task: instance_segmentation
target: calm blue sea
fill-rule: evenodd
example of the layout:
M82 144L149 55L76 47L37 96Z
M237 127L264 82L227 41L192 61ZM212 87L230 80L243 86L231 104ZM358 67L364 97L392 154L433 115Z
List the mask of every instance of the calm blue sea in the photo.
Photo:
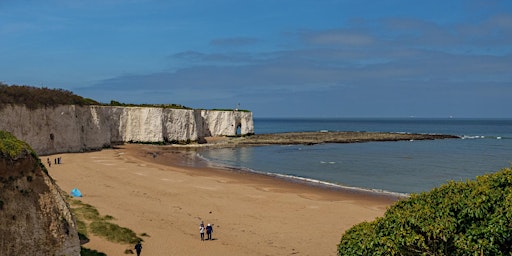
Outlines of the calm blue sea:
M252 171L270 174L274 174L349 187L397 193L413 193L427 191L450 180L467 180L486 173L493 173L512 164L512 119L419 119L415 118L399 119L260 119L254 120L256 134L302 131L369 131L448 134L461 136L463 139L453 139L428 141L377 142L346 144L296 145L283 146L279 145L216 149L205 150L198 152L202 157L216 164Z

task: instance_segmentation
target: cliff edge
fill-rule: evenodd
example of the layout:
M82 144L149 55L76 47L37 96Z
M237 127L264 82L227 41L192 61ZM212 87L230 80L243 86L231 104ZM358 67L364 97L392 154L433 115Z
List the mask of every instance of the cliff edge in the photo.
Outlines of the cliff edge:
M36 154L27 143L19 140L8 132L0 131L0 247L3 255L80 255L80 244L75 222L72 216L69 205L65 202L63 195L58 187L46 171Z

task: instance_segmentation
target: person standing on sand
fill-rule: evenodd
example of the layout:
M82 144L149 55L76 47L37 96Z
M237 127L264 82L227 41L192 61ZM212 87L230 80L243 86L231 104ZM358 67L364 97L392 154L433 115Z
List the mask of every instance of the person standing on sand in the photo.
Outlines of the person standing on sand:
M199 227L200 233L201 241L204 241L204 236L205 228L203 223L201 222Z
M136 249L137 256L140 256L142 248L141 242L139 240L135 246L135 251Z
M213 226L212 228L211 224L207 224L206 230L207 236L207 240L212 240Z

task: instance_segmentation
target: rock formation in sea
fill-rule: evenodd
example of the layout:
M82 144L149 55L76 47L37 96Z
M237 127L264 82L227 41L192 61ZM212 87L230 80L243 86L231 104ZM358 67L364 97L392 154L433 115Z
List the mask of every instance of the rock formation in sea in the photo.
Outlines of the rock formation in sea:
M75 222L72 216L69 206L64 199L63 194L52 178L47 173L36 154L27 143L18 140L8 132L0 131L0 251L0 255L80 255L80 244Z
M26 141L38 154L43 155L66 152L77 152L100 149L118 143L128 142L171 143L179 143L195 141L202 142L207 136L228 136L254 134L254 127L252 113L247 111L227 111L207 110L177 109L154 107L126 107L89 105L91 106L65 105L30 109L22 105L13 105L7 104L0 109L0 130L8 131L21 140Z

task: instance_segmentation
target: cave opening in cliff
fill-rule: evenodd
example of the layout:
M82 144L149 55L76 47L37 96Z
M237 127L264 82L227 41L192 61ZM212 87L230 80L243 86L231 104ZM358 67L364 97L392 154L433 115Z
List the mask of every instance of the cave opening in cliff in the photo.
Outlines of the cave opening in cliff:
M236 136L241 136L241 125L239 122L236 126Z

